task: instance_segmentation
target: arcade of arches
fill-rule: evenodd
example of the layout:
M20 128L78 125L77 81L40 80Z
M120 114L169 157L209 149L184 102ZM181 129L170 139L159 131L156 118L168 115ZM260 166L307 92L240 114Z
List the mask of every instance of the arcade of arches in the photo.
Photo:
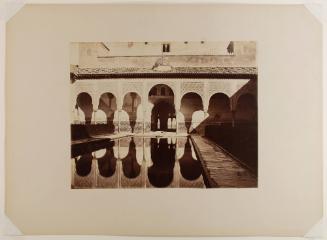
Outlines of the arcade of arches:
M154 131L164 131L180 133L202 133L206 125L229 123L233 125L240 123L257 121L257 102L256 92L246 86L256 84L255 79L113 79L103 80L89 79L73 83L72 100L72 125L96 125L101 129L100 133L118 133L122 132L143 133ZM99 130L94 132L99 133Z

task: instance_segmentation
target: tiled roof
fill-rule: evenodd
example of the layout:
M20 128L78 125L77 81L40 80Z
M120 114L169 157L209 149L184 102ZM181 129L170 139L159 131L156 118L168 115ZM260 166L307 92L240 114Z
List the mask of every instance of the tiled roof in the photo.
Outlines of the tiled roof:
M118 74L145 74L150 73L148 74L156 73L169 74L171 73L176 74L181 74L185 73L192 74L197 74L197 73L201 74L205 73L206 74L246 74L257 75L257 67L175 67L168 71L160 71L152 69L146 68L78 68L74 75L88 75L92 74L96 75L99 74L103 75Z

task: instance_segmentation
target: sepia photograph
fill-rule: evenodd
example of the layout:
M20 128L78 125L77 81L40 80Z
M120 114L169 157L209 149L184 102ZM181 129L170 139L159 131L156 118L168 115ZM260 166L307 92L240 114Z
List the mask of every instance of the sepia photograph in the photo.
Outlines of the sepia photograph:
M5 104L4 186L3 209L14 235L47 236L147 236L156 237L269 236L312 237L312 229L318 229L323 221L324 199L323 116L322 25L306 6L299 4L218 4L210 3L188 4L159 3L143 4L100 3L80 4L25 4L7 23L3 30L5 42L4 68Z
M71 188L184 188L257 187L258 166L257 85L256 42L225 41L217 42L185 42L90 42L71 43L70 48L71 63L70 67L71 101L71 157L72 177Z

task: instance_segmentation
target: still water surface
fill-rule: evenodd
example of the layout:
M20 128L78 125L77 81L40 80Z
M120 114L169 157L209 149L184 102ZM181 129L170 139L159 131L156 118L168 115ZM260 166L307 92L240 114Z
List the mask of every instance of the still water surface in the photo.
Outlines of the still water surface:
M84 153L71 159L72 169L72 188L156 188L172 187L179 188L206 188L203 180L201 163L197 158L192 143L189 138L185 137L152 138L134 137L127 137L112 141L101 149Z

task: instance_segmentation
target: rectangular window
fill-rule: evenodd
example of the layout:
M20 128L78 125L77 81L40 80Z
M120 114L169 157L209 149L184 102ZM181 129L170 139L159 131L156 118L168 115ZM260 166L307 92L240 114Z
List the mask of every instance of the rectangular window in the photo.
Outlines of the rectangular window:
M170 44L163 44L162 47L162 52L170 52Z

